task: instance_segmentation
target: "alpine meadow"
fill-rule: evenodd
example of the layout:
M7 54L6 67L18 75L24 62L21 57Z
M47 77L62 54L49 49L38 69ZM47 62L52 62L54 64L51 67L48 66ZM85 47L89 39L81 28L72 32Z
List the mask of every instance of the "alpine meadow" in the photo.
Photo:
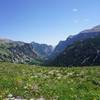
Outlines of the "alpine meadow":
M0 0L0 100L100 100L100 1L98 0Z

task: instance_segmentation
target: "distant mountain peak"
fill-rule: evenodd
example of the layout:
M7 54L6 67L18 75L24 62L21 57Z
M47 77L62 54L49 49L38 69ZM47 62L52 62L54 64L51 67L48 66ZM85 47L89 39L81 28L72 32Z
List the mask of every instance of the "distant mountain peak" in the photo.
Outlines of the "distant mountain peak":
M98 25L90 29L85 30L80 33L82 33L95 32L100 32L100 25Z
M65 40L69 40L73 38L73 35L69 35L67 39Z
M100 36L100 25L94 27L93 28L82 31L81 32L77 34L72 36L71 34L65 41L60 41L59 43L55 48L51 55L50 59L52 60L56 58L59 54L65 50L65 48L67 48L70 44L71 46L74 42L79 41L81 41L91 38L89 39L94 38L97 36Z
M100 25L96 25L98 26L93 27L93 29L99 29L100 31Z
M52 45L43 44L35 43L37 42L32 42L31 44L35 52L43 59L47 58L45 59L47 59L48 56L52 53L53 49Z
M7 43L14 42L12 40L3 38L0 38L0 43Z

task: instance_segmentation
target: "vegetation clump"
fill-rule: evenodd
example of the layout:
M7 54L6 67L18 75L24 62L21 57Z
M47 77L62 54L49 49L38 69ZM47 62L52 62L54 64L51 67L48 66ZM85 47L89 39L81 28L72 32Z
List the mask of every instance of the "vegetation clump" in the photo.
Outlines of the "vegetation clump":
M1 64L0 62L0 100L13 100L17 99L36 100L99 100L100 98L100 68L95 66L96 67L86 67L82 68L78 67L67 68L63 67L55 68L57 67L40 67L36 65L35 65L15 64L2 62Z

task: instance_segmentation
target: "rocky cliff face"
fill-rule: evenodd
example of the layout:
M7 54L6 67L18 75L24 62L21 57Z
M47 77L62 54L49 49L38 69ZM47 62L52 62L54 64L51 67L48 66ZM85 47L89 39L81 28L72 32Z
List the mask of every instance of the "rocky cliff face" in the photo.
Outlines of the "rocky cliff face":
M38 56L37 55L33 50L31 45L27 43L22 42L8 41L4 40L0 40L0 61L7 61L17 63L28 63L32 61L32 60L37 58Z
M53 50L53 47L50 45L45 44L41 44L33 42L31 44L34 51L43 59L47 59L48 57L49 56L50 56Z

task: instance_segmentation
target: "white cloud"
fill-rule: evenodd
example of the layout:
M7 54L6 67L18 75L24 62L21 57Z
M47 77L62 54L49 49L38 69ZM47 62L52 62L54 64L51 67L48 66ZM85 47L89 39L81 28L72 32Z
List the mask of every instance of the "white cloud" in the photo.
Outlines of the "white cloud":
M73 8L72 11L74 12L78 12L78 9L77 8Z

